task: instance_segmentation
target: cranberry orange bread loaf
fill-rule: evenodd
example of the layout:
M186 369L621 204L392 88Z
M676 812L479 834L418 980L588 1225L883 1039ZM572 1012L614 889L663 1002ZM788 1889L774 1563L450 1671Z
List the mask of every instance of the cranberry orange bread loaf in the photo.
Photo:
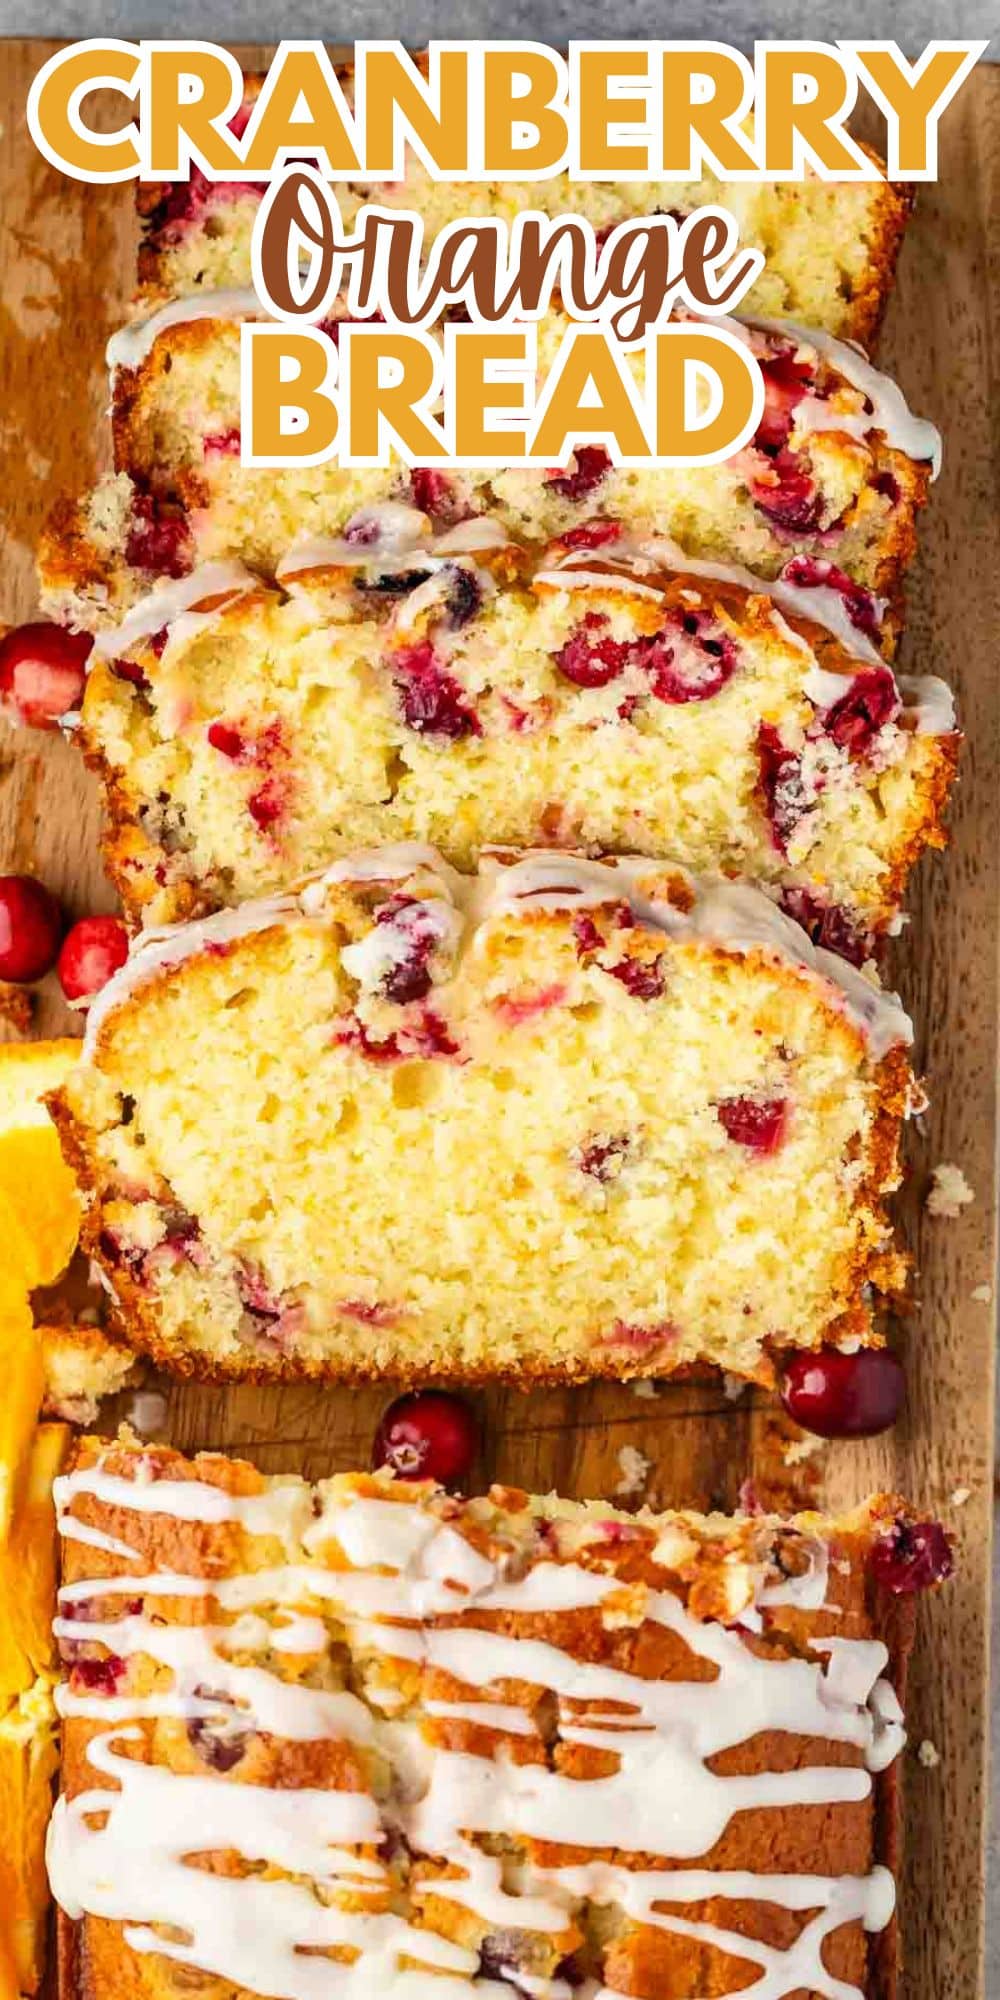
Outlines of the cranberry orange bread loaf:
M345 1474L311 1487L295 1477L266 1480L248 1464L85 1439L59 1489L64 1578L56 1631L64 1662L62 1788L49 1840L49 1874L64 1920L63 2000L166 2000L180 1982L303 2000L436 2000L439 1995L675 2000L739 1994L765 1977L769 2000L836 1993L838 2000L888 2000L895 1989L894 1887L899 1817L895 1761L905 1740L901 1705L917 1589L948 1575L951 1555L941 1529L883 1496L840 1518L620 1513L501 1488L463 1502L432 1486Z
M258 1376L564 1379L662 1374L707 1361L749 1378L771 1380L773 1349L874 1339L872 1289L898 1287L906 1268L889 1235L881 1197L896 1184L899 1121L919 1099L904 1051L911 1028L896 999L810 939L756 889L633 858L600 865L556 853L484 862L477 876L459 876L428 848L376 849L341 860L300 891L145 938L91 1010L85 1061L51 1102L65 1148L91 1198L83 1240L105 1275L130 1341L178 1371Z
M857 958L896 915L909 866L926 844L937 845L958 743L948 690L934 679L898 682L832 590L760 584L746 572L690 562L668 544L633 545L606 523L593 523L593 547L557 544L541 555L513 547L485 518L431 536L426 515L389 502L357 516L341 540L307 544L282 562L279 588L262 584L238 564L211 564L157 590L98 638L83 709L81 742L102 776L108 810L107 863L131 917L162 924L290 884L364 841L432 840L455 866L473 866L484 845L549 842L601 851L640 851L769 881L817 938Z
M40 550L41 583L48 610L76 624L96 625L148 592L156 577L183 575L202 562L238 557L271 577L290 548L306 536L342 533L360 509L400 499L427 513L436 529L488 512L519 538L544 543L601 519L640 533L670 534L689 554L738 561L761 576L804 575L842 593L853 623L891 646L899 626L903 575L914 546L914 519L937 461L939 440L933 426L911 416L896 386L850 346L801 328L730 321L763 361L767 393L765 413L753 443L727 462L703 466L613 466L603 446L581 446L565 471L519 466L452 471L382 467L249 468L240 461L240 321L258 311L252 294L222 294L176 301L116 336L108 352L114 368L115 474L83 502L58 505ZM553 358L567 322L554 310L538 330L542 364Z
M423 218L428 239L448 224L467 217L499 216L510 222L525 209L553 216L582 212L603 233L620 222L667 211L679 216L705 204L724 206L738 222L741 244L762 250L767 262L750 295L751 308L764 314L801 319L869 345L877 332L892 285L895 263L912 200L911 189L886 183L828 183L811 174L798 184L724 183L708 175L702 182L579 182L563 174L531 183L434 181L415 153L408 151L405 177L396 183L336 184L344 225L350 228L363 201L415 211ZM141 183L137 197L145 231L138 268L142 281L155 290L182 296L198 289L250 285L250 239L264 185L250 181L210 182L197 168L185 183ZM261 80L250 75L244 105L232 123L238 137L244 132ZM342 68L340 76L350 94L350 71Z

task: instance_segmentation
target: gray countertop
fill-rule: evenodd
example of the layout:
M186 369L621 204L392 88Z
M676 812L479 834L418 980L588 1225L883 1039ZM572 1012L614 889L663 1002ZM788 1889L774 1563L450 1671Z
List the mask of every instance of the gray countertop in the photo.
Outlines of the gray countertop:
M764 7L741 0L690 0L651 12L643 0L619 0L613 13L595 0L439 0L381 0L362 22L353 6L300 0L278 9L259 0L163 0L51 0L40 10L36 0L0 0L0 34L53 37L117 36L129 38L189 35L218 40L270 42L281 37L321 37L329 42L347 41L364 34L394 35L415 46L432 37L534 38L561 44L572 36L706 38L748 46L757 38L893 36L905 49L916 50L940 34L989 39L998 33L996 0L962 0L945 15L940 0L880 0L841 0L833 19L818 19L816 7L801 0L772 0Z

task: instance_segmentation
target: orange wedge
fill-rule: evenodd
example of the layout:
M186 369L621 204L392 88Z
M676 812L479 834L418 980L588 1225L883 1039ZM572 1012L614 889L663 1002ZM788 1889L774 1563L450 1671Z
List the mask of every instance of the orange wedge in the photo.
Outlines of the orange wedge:
M42 1342L34 1325L26 1292L5 1276L0 1276L0 1369L4 1386L0 1401L0 1559L24 1489L37 1420L45 1385Z
M33 1428L25 1446L18 1488L18 1502L9 1530L0 1544L0 1714L54 1664L51 1623L54 1613L56 1582L56 1540L52 1485L64 1458L69 1434L68 1425L53 1423Z
M0 1277L19 1277L28 1290L54 1283L71 1259L79 1236L80 1201L74 1177L63 1159L56 1131L43 1102L45 1094L59 1087L79 1058L80 1042L66 1039L55 1041L0 1045Z
M46 1832L52 1804L52 1785L58 1766L54 1707L50 1682L39 1680L0 1719L0 1827L4 1828L0 1851L0 1994L4 1999L37 1993L42 1982L48 1895L44 1856Z
M0 1544L0 1910L0 2000L36 1995L42 1983L48 1902L44 1849L58 1758L53 1690L54 1658L51 1625L56 1603L56 1534L52 1487L64 1457L69 1434L67 1425L50 1424L31 1432L24 1448L17 1506L7 1535Z

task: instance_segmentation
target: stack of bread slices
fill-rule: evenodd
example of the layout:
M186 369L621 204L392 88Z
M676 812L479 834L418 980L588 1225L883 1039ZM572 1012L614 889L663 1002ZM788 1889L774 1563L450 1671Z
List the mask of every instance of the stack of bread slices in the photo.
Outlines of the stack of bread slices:
M885 182L765 187L545 184L531 199L596 223L721 199L767 260L739 329L762 365L767 401L756 437L725 464L620 468L585 440L563 468L250 468L240 462L240 325L262 313L250 287L250 238L262 189L194 176L180 187L145 187L137 314L111 342L113 473L55 510L40 551L43 604L93 643L78 738L104 789L107 866L134 934L129 959L91 1006L81 1058L47 1100L86 1203L82 1234L120 1339L173 1374L203 1380L571 1383L716 1371L767 1387L802 1353L860 1368L880 1351L908 1269L885 1203L899 1181L901 1125L925 1100L909 1059L913 1029L879 969L922 851L940 846L959 742L950 694L926 659L897 672L905 577L939 442L862 350L878 332L909 203ZM914 1590L948 1574L947 1538L891 1495L839 1516L641 1514L498 1489L478 1500L359 1473L312 1486L221 1457L191 1459L128 1436L80 1443L55 1491L61 1534L62 1792L48 1847L67 2000L194 1990L300 1999L683 2000L748 1991L884 2000L895 1990L892 1915L902 1691ZM440 185L413 163L379 199L422 211L430 230L462 213L514 214L523 189ZM543 357L566 331L556 308L539 331Z
M703 1362L767 1382L784 1350L882 1340L880 1301L906 1281L882 1203L897 1181L899 1126L921 1097L908 1065L909 1024L876 966L920 852L939 844L958 743L950 692L932 673L894 670L915 520L938 462L938 437L860 350L885 305L906 204L886 183L735 190L745 233L769 258L743 327L765 375L765 413L752 444L721 465L615 468L602 448L582 443L564 469L248 468L240 457L239 325L261 313L248 281L259 186L185 183L144 192L143 289L134 319L110 344L115 470L93 493L58 506L40 552L45 604L95 639L79 737L105 788L107 864L137 935L130 962L93 1010L84 1063L57 1098L56 1117L90 1199L84 1235L130 1338L178 1368L258 1375L569 1378L657 1374ZM603 187L588 208L598 222L705 199L714 189ZM438 223L466 202L415 167L396 193ZM517 191L475 189L484 212L505 212ZM560 181L545 194L556 209L581 197ZM555 307L540 332L543 350L565 327Z

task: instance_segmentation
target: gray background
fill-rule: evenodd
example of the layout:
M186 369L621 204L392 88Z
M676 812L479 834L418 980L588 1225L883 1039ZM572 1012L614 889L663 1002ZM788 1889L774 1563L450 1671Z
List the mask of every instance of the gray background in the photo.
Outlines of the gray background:
M321 37L330 42L351 40L367 31L396 36L415 46L432 37L534 38L560 44L572 36L707 38L750 47L755 39L892 36L911 54L935 36L991 39L991 56L1000 57L1000 0L961 0L946 8L937 0L871 5L869 0L840 0L833 21L814 6L792 4L761 7L745 0L726 0L720 5L686 3L651 13L644 0L616 0L613 10L589 0L475 0L378 0L366 22L343 0L332 6L305 0L280 8L261 0L121 0L0 0L0 34L76 38L87 36L190 36L216 40L272 42L280 37ZM995 1810L990 1849L990 1911L986 1996L1000 1996L1000 1811ZM998 1533L994 1583L994 1662L1000 1666L1000 1537ZM994 1671L993 1768L1000 1775L1000 1672Z
M613 7L585 0L433 0L373 0L365 20L344 0L328 5L309 0L278 7L263 0L0 0L0 33L57 37L190 35L208 39L241 41L320 36L328 41L346 41L368 32L399 37L414 46L431 37L533 38L560 43L573 36L711 38L746 46L759 39L891 36L912 53L933 37L998 38L996 53L1000 56L1000 7L997 0L953 0L902 0L896 5L860 0L840 0L833 20L815 5L788 3L762 7L751 0L696 1L650 11L648 0L616 0Z

